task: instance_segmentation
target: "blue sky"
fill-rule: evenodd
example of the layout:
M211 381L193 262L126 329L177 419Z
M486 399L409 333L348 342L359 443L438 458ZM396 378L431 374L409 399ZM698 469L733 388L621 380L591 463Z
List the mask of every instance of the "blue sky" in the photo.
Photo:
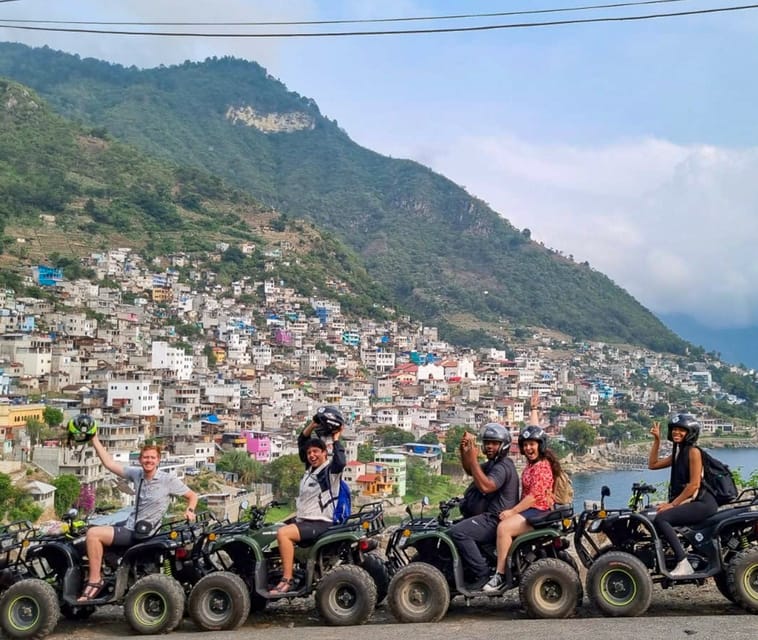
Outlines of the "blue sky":
M754 260L758 230L758 126L755 116L758 10L633 22L411 36L289 39L191 39L24 32L0 27L0 39L48 46L142 68L229 54L259 62L291 89L316 100L325 115L336 120L357 142L387 155L417 159L467 188L520 228L529 227L534 238L604 272L656 313L683 313L713 327L758 326L758 261ZM68 0L51 6L42 0L0 3L0 19L159 21L305 20L415 16L573 7L595 3L586 0L384 1L293 0L286 3L218 0L212 3L165 1ZM483 24L668 12L749 4L738 0L682 0L665 4L537 16L437 23L441 26ZM379 25L381 28L429 27L429 23ZM297 27L266 27L270 31L294 31Z

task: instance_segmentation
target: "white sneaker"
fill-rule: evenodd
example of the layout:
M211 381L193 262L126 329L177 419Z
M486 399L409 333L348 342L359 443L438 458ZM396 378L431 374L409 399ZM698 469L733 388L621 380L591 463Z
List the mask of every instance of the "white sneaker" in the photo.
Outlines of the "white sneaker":
M485 592L491 592L500 591L504 583L504 579L502 575L496 572L485 585L482 589Z
M694 574L694 570L690 563L688 559L685 558L678 563L671 572L670 571L671 576L679 577Z

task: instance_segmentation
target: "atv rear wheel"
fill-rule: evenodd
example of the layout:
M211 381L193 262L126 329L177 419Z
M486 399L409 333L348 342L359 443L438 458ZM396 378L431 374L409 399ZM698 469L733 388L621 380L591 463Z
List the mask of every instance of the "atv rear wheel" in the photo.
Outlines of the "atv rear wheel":
M233 630L239 628L246 620L250 612L250 597L247 587L241 577L229 572L214 572L200 579L190 592L189 601L189 615L197 627L205 631L224 630Z
M376 587L368 572L356 565L341 565L325 574L316 587L315 598L316 609L327 624L338 626L359 625L365 623L373 613L376 605Z
M737 554L728 565L727 574L729 587L734 596L734 601L748 612L758 613L758 548L754 547L745 550Z
M8 588L0 599L0 626L8 637L23 639L31 638L40 639L50 634L55 628L60 616L60 611L57 594L52 586L41 580L32 578L19 581Z
M447 612L450 602L450 592L448 584L442 572L430 565L422 562L413 562L399 570L392 579L389 586L387 601L392 614L399 622L436 622L442 619Z
M606 616L640 616L649 608L652 595L652 580L644 564L637 557L625 552L609 551L598 558L589 568L586 581L588 594L592 603Z
M570 565L556 558L544 558L536 561L527 567L521 578L519 588L520 602L530 617L541 618L566 618L573 614L580 602L581 582L577 571Z
M175 579L169 576L160 574L151 574L140 579L128 590L124 603L124 614L127 621L134 631L143 635L168 633L176 628L181 621L185 603L185 595L181 586Z

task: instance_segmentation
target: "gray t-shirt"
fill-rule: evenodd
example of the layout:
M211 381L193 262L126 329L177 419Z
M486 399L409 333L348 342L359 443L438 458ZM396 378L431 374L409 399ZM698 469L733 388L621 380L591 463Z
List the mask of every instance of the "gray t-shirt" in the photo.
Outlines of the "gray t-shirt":
M169 506L171 496L181 496L187 493L190 489L177 477L164 471L157 471L151 480L143 480L140 488L140 482L143 478L144 473L142 467L129 466L124 468L126 479L134 485L135 491L140 490L139 503L135 497L135 503L138 507L138 513L132 512L125 525L126 529L134 530L135 522L145 520L154 524L157 530Z

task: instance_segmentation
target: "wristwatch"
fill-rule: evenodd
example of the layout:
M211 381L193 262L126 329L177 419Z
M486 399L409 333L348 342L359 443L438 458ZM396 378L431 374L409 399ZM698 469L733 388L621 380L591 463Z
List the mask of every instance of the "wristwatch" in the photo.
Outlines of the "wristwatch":
M189 506L186 510L190 512L191 513L195 513L195 509L190 507Z

